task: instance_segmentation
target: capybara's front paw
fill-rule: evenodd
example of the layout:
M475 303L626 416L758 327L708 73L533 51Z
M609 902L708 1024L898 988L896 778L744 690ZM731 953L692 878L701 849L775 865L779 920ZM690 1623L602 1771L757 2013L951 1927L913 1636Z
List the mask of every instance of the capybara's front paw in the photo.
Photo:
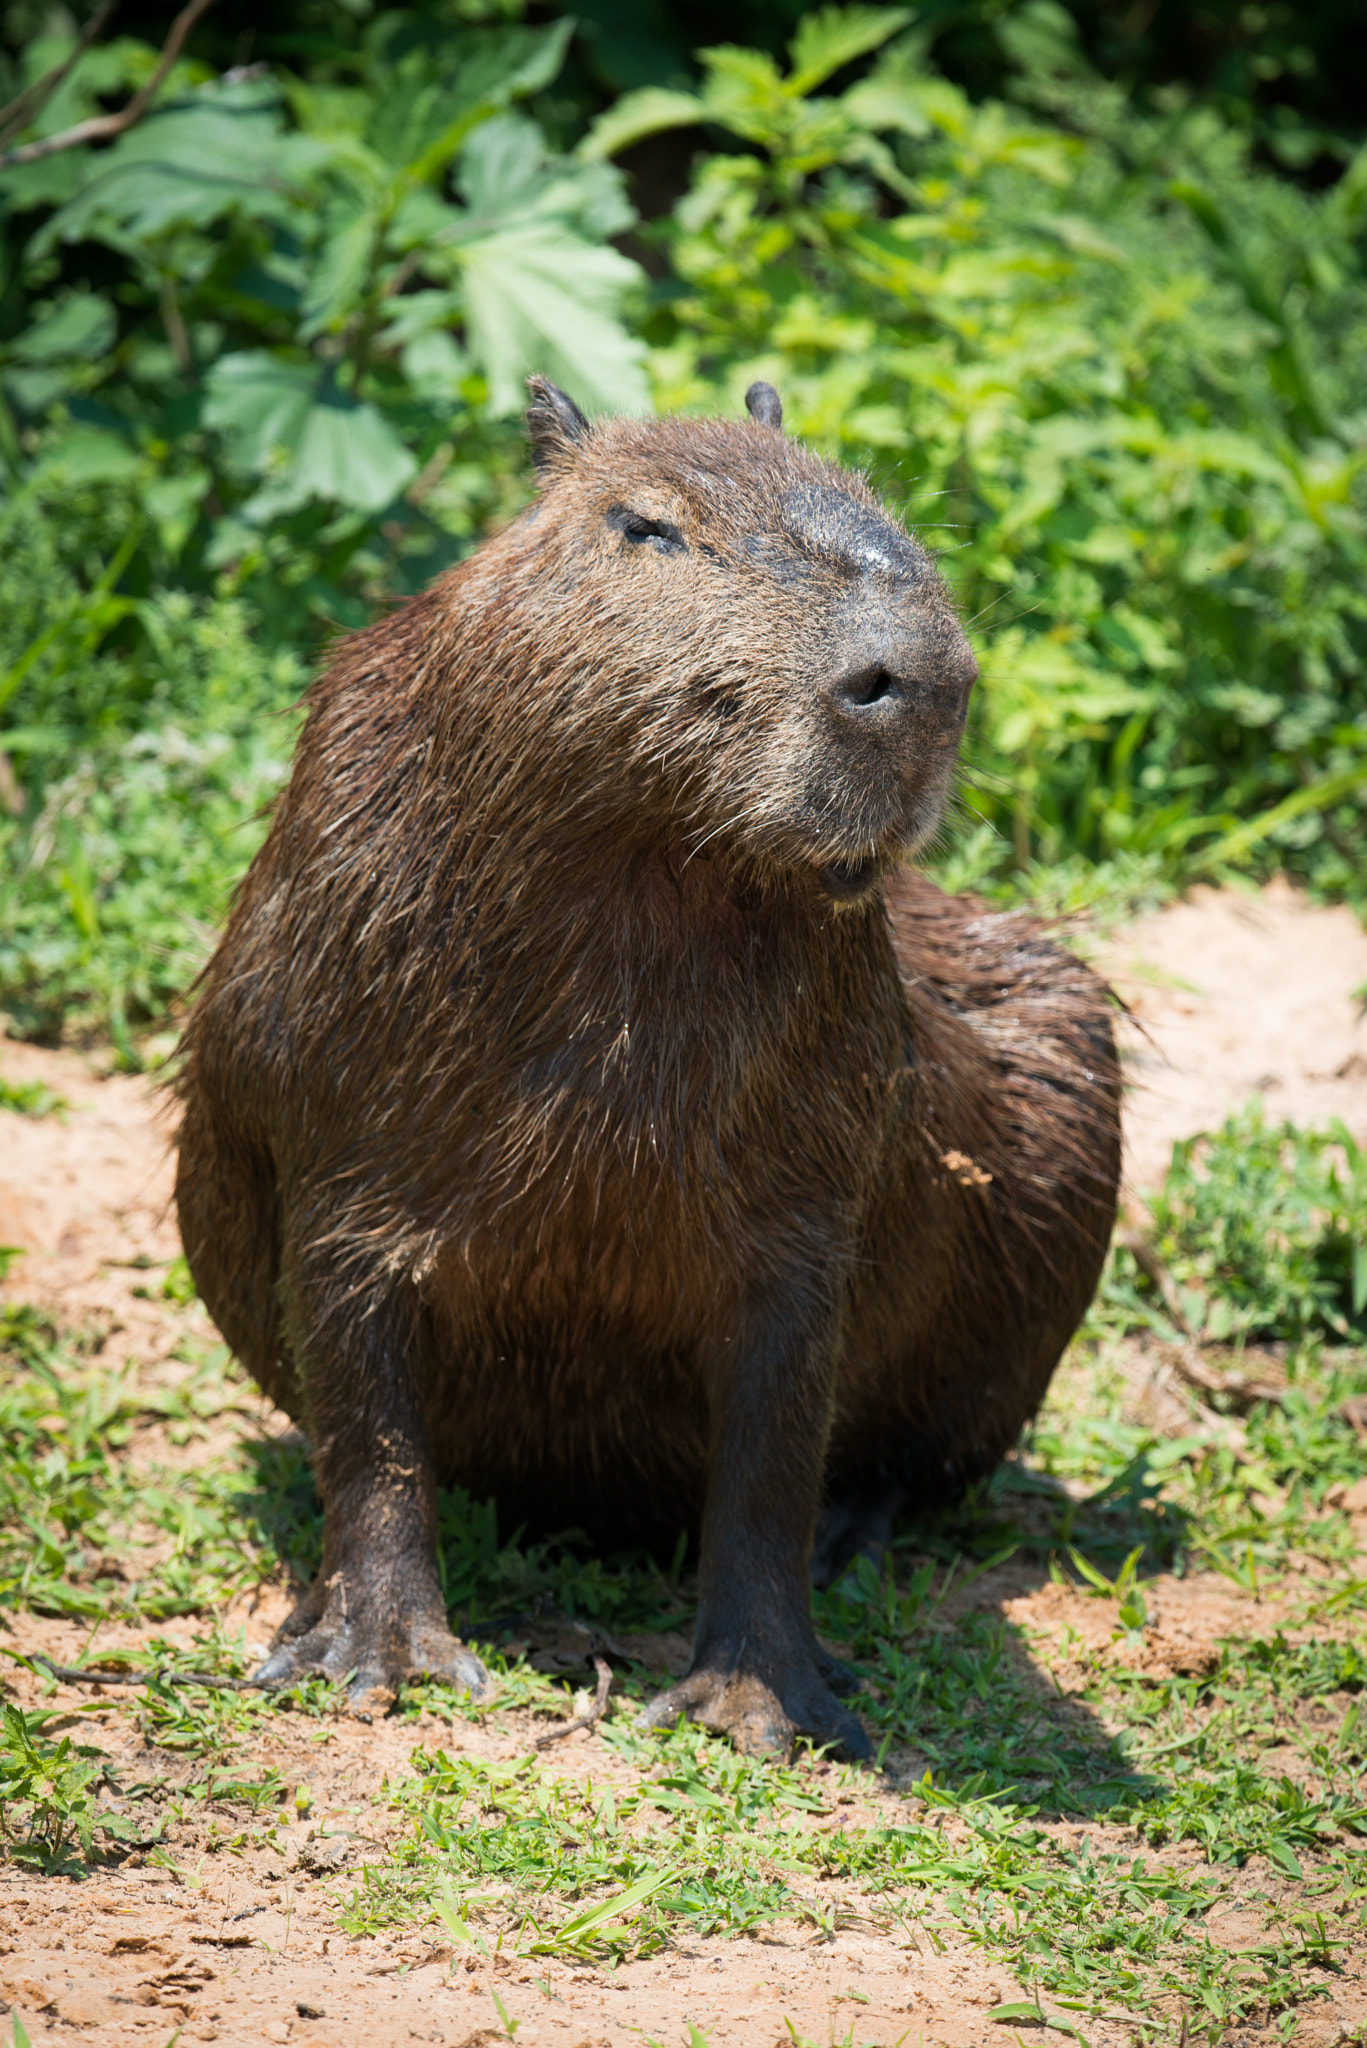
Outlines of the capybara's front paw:
M820 1745L832 1744L840 1754L853 1759L867 1758L873 1752L859 1719L845 1709L815 1671L783 1689L782 1695L754 1673L724 1672L703 1667L688 1674L647 1706L643 1718L649 1726L667 1726L682 1715L729 1736L737 1749L747 1755L787 1757L797 1734L803 1734Z
M408 1623L378 1622L363 1611L348 1614L340 1603L330 1603L312 1624L300 1630L298 1613L283 1624L272 1643L271 1653L255 1675L258 1682L275 1689L315 1675L346 1683L348 1704L354 1713L377 1714L387 1712L404 1680L426 1676L468 1691L476 1701L488 1697L493 1686L481 1661L455 1638L441 1621L425 1618Z

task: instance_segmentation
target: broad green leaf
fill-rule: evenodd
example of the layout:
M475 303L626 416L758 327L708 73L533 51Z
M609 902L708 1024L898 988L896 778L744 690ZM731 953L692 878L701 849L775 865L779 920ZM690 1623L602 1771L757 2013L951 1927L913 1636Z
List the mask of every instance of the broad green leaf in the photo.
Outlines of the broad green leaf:
M277 480L270 481L244 509L259 519L291 510L315 497L364 511L379 512L401 492L417 473L417 462L374 405L319 402L309 408L292 462Z
M477 220L505 217L532 208L547 180L547 155L540 131L527 119L514 115L491 119L469 142L462 155L458 180L461 197Z
M227 434L242 465L269 479L244 509L256 521L283 514L315 498L375 512L389 503L417 473L417 463L375 405L359 404L323 388L323 372L310 365L286 361L260 350L222 358L211 373L204 422Z
M464 224L460 209L449 205L430 185L418 185L407 188L392 213L386 240L390 254L429 250L440 241L460 232Z
M31 326L20 333L10 345L10 355L19 362L41 363L53 360L95 360L112 348L117 329L116 313L107 301L80 287L63 295Z
M303 300L300 339L305 341L342 325L359 303L378 252L382 222L380 208L348 199L337 203L327 215L323 244L317 255Z
M473 129L516 99L544 89L559 72L575 23L571 16L542 29L513 29L496 38L481 34L458 73L459 89L447 118L408 167L409 175L420 182L432 179L450 162Z
M564 1924L557 1932L558 1941L578 1945L589 1934L608 1921L616 1918L642 1903L654 1893L676 1877L677 1871L667 1868L660 1871L650 1872L621 1891L606 1898Z
M103 428L81 424L74 426L46 451L36 473L40 476L60 479L69 483L108 483L126 481L136 475L141 465L139 454L120 435Z
M517 412L525 401L524 378L532 370L546 371L591 404L632 412L647 411L650 403L642 346L625 331L620 315L626 294L642 280L637 266L619 252L594 240L581 227L585 211L600 230L606 217L620 223L618 174L605 164L574 166L547 160L532 125L516 115L489 122L472 137L461 159L460 186L471 212L449 239L460 272L468 351L488 383L491 413Z
M525 97L543 90L558 77L577 24L573 16L567 16L543 28L505 31L506 40L498 47L498 61L511 63L508 78L510 92L516 97Z
M155 478L142 489L141 502L157 529L164 547L173 555L178 554L188 538L202 501L211 483L210 472L197 465L184 474Z
M774 60L764 53L723 45L700 52L708 73L704 97L707 119L769 149L779 152L785 147L797 96L790 94Z
M228 434L243 465L251 470L265 470L275 450L296 448L319 381L319 370L313 365L284 360L265 351L246 351L221 357L210 370L203 413L204 424Z
M880 46L913 19L912 9L860 6L844 7L829 6L804 17L789 47L792 69L785 88L792 95L806 95L837 70Z
M580 145L578 153L583 161L610 157L649 136L675 128L695 125L709 118L705 104L696 94L657 87L646 87L625 95L595 120Z
M401 358L404 375L414 391L433 401L450 403L460 400L463 385L471 373L470 359L447 331L431 328L414 336L405 346Z
M622 299L641 277L636 265L613 249L579 240L554 224L531 223L464 244L460 249L469 351L488 382L490 410L496 415L517 412L525 402L524 378L532 369L548 372L585 403L616 411L641 414L651 408L642 344L628 334L619 316Z
M637 218L627 198L621 173L606 161L583 162L549 156L540 130L523 115L504 115L488 121L472 136L462 154L458 185L470 216L451 231L460 239L485 231L496 221L533 217L560 219L586 239L599 240L624 232Z
M139 239L156 237L174 226L206 226L239 208L266 218L292 220L294 211L285 188L306 178L329 159L325 146L283 132L278 91L268 80L202 90L152 115L122 135L109 150L87 160L90 179L42 229L32 245L36 254L111 222Z
M934 123L923 103L922 96L916 93L902 76L875 76L856 83L841 98L839 104L850 120L870 130L896 129L919 140L934 133Z
M1266 1852L1268 1857L1284 1874L1298 1881L1303 1880L1305 1875L1302 1865L1287 1842L1278 1837L1270 1840L1267 1844Z
M379 338L382 344L392 346L406 343L416 336L437 329L447 330L455 324L460 317L461 301L459 293L447 290L422 290L400 295L390 300L388 321Z

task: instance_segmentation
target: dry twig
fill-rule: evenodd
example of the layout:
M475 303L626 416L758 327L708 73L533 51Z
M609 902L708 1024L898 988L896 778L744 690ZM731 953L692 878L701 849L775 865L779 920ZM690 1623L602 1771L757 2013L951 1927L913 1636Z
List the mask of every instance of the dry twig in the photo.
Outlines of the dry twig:
M229 1691L271 1690L275 1689L258 1681L199 1672L174 1671L165 1667L147 1671L99 1669L58 1665L42 1653L30 1653L24 1661L45 1671L52 1677L66 1683L77 1684L135 1686L155 1681L169 1685L194 1685L210 1689Z
M214 0L190 0L173 21L156 67L150 79L118 113L93 117L58 133L5 151L0 157L0 170L35 161L82 144L113 139L133 126L142 117L177 60L189 32Z
M598 1679L596 1698L588 1711L536 1738L534 1747L539 1750L582 1729L592 1728L605 1714L613 1674L607 1661L602 1656L595 1656L594 1661Z
M15 99L0 109L0 145L32 123L64 81L81 56L102 30L116 9L119 0L104 0L104 4L90 17L66 57L55 67L17 95Z

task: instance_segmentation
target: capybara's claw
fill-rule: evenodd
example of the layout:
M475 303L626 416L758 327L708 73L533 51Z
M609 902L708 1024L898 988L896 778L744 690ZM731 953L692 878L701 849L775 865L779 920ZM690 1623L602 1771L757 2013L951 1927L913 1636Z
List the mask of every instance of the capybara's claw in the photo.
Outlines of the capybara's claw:
M858 1719L841 1706L827 1686L813 1676L797 1687L796 1716L792 1718L776 1692L755 1675L702 1669L689 1674L656 1698L642 1711L643 1725L665 1727L682 1715L720 1733L726 1733L742 1754L787 1757L799 1732L821 1745L829 1744L850 1759L870 1757L872 1747Z
M294 1658L287 1648L276 1651L263 1662L252 1675L253 1683L267 1689L278 1689L291 1683L303 1675L296 1670Z
M478 1658L446 1630L430 1627L414 1630L406 1652L401 1645L382 1646L366 1639L366 1632L353 1624L339 1628L325 1620L294 1639L284 1633L255 1675L257 1684L276 1690L315 1675L347 1684L347 1703L353 1713L375 1715L389 1711L404 1680L427 1677L467 1691L476 1702L488 1698L494 1689L488 1673Z
M424 1676L468 1692L472 1700L480 1702L492 1697L495 1687L489 1673L478 1657L447 1630L430 1629L414 1633L410 1666L407 1676L415 1678Z

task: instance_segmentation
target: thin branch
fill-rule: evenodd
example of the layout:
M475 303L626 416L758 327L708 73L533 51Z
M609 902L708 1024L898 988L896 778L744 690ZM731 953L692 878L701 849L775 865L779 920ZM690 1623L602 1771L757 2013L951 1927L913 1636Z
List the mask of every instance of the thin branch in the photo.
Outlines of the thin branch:
M55 153L91 142L113 139L131 127L142 117L178 58L183 44L194 25L212 4L214 0L191 0L172 24L155 70L146 85L116 114L95 117L56 134L18 147L0 154L0 170L41 159Z
M52 1677L65 1683L93 1685L99 1687L116 1685L134 1687L154 1681L170 1685L190 1685L222 1691L269 1691L275 1689L256 1680L235 1678L200 1672L178 1672L165 1668L148 1671L85 1668L59 1665L41 1653L33 1652L27 1659L30 1665L39 1667Z
M104 0L104 4L90 17L69 53L57 66L24 90L12 101L0 110L0 145L31 124L63 82L79 59L105 26L117 7L119 0Z
M607 1661L600 1656L595 1656L594 1661L598 1679L596 1699L588 1711L536 1738L535 1746L538 1750L583 1729L591 1728L602 1718L606 1708L613 1674Z

